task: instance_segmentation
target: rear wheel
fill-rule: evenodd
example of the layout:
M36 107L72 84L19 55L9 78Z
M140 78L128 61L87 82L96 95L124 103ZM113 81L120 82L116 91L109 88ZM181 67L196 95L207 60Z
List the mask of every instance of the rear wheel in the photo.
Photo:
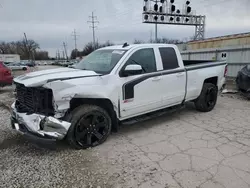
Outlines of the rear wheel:
M72 122L71 123L71 126L68 132L67 139L70 145L77 149L85 149L87 148L96 146L103 143L107 138L110 134L111 130L111 119L107 111L102 108L98 106L92 105L85 105L78 107L72 111L68 117L68 121Z
M28 69L25 67L23 67L22 70L25 71Z
M204 83L200 96L196 99L195 104L197 110L203 112L208 112L212 110L216 104L217 100L218 91L217 86L213 85L215 84L208 83Z

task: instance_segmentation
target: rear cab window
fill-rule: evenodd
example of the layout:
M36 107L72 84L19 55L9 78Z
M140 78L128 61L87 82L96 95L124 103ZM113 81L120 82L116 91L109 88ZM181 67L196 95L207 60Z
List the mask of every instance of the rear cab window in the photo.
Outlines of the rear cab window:
M163 69L166 70L170 70L175 69L179 67L179 65L176 53L174 49L175 48L167 47L160 47L159 50L161 57L163 65Z

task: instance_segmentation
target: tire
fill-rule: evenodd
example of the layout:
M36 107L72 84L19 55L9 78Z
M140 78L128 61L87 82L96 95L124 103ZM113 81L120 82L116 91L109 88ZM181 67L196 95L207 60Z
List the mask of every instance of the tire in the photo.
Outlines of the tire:
M28 69L25 67L23 67L22 70L25 71Z
M72 123L68 131L67 138L68 142L73 148L78 149L85 149L99 145L106 141L106 140L110 134L112 125L112 122L110 117L107 111L100 107L95 105L82 105L73 110L67 117L66 120Z
M213 85L215 84L208 83L204 83L200 96L195 100L195 106L198 111L204 112L208 112L212 110L216 104L217 100L218 90L217 86Z

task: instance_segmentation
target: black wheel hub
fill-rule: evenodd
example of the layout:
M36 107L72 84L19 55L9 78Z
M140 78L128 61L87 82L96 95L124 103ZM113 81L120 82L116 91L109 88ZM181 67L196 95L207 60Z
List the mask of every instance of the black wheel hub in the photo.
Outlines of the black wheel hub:
M206 100L207 107L210 107L215 105L215 103L217 95L216 89L212 88L209 88L207 91L205 100Z
M76 127L75 132L76 141L77 141L79 145L84 146L93 146L98 145L99 142L105 137L108 132L108 121L107 119L102 113L98 112L91 112L93 113L86 114L79 120Z

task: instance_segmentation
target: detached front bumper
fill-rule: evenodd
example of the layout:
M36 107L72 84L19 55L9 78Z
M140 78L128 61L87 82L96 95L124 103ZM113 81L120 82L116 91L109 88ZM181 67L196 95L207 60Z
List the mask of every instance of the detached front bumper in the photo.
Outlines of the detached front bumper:
M19 132L19 133L23 134L29 139L33 141L37 141L42 143L46 143L51 141L62 140L66 136L71 123L64 121L60 120L50 116L46 116L38 114L32 114L20 113L16 111L15 106L15 102L12 106L12 111L11 120L12 128Z

